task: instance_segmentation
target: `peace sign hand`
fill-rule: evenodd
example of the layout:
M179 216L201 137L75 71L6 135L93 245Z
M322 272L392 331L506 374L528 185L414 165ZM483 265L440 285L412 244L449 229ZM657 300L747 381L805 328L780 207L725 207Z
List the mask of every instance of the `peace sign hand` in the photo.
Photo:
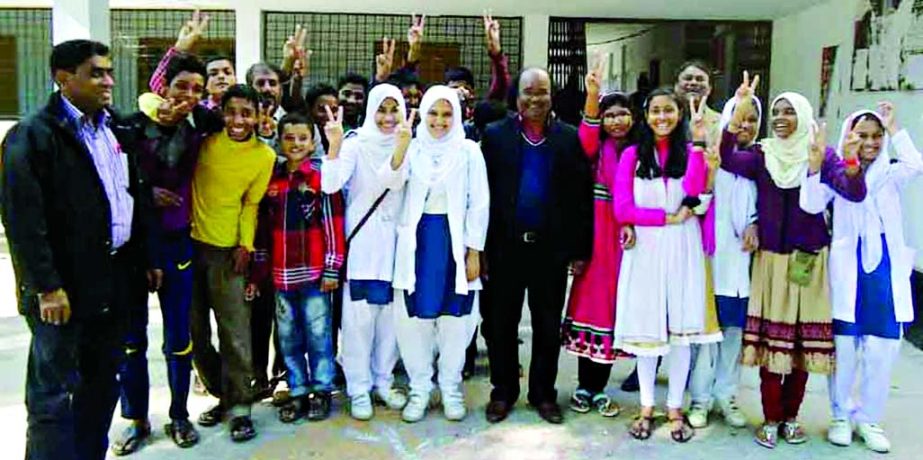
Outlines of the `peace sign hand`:
M398 144L403 146L405 149L409 144L411 139L412 139L414 122L417 113L417 109L411 109L406 119L402 119L397 129Z
M707 105L707 99L702 97L697 107L694 98L689 98L689 103L690 117L692 129L693 140L696 142L704 142L707 140L708 128L705 121L705 109Z
M705 159L708 167L710 171L715 171L719 170L721 163L721 159L719 149L713 145L706 149L705 154Z
M826 153L826 123L824 122L819 127L814 125L814 136L809 153L809 170L810 174L815 174L821 169Z
M740 102L751 98L755 95L760 79L759 75L755 75L751 83L748 71L743 71L743 81L736 91L736 95Z
M588 96L592 95L597 98L601 90L601 85L604 62L601 53L596 53L594 56L594 65L587 74L585 78L585 84Z
M485 34L489 54L494 55L501 53L500 24L498 20L493 19L491 10L484 10L483 17Z
M887 101L883 101L878 103L878 112L881 117L883 124L889 135L894 136L898 131L898 127L895 114L894 104Z
M307 36L307 29L298 23L293 34L289 36L283 46L283 57L282 66L283 70L289 71L293 69L296 61L300 58L306 58L310 52L305 52L305 47ZM306 62L301 62L302 69L306 69Z
M191 51L195 44L205 32L209 19L208 15L202 14L197 8L193 13L191 20L187 21L180 29L177 40L174 45L177 50L183 52L187 52Z
M342 122L344 110L343 106L339 106L336 114L333 113L329 105L324 105L324 109L328 120L324 126L325 135L328 141L331 146L335 145L338 146L342 143L344 135L344 131Z
M425 15L417 16L412 13L412 24L407 33L407 40L409 45L408 60L412 62L416 61L419 55L419 51L423 41L425 21Z
M194 107L189 101L184 101L177 103L174 98L165 98L158 107L156 114L158 123L165 126L171 126L176 124L183 118L187 116Z
M259 135L265 138L274 137L276 132L277 123L273 115L275 108L273 105L269 104L268 105L260 104L258 111L258 123L257 127Z
M384 36L383 39L383 53L376 55L376 81L381 82L386 81L391 71L393 64L394 54L396 47L396 40L392 39L389 42L388 37Z

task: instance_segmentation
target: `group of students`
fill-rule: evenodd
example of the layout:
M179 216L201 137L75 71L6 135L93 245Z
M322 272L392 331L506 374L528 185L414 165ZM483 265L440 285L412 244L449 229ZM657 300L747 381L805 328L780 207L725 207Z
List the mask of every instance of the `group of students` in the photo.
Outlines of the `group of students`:
M485 412L492 423L505 419L518 397L516 329L526 288L533 313L533 358L529 374L529 400L547 422L562 423L554 388L559 346L578 356L578 386L569 404L574 411L615 417L621 410L604 392L614 360L635 356L641 411L629 434L647 440L654 430L655 380L661 358L669 356L667 405L671 436L677 443L690 440L715 408L736 428L747 423L735 403L740 363L760 367L764 423L756 432L756 442L772 449L780 436L793 445L807 440L797 418L809 372L829 375L834 420L827 436L833 444L848 445L855 427L870 449L885 452L890 446L879 424L904 325L913 320L909 280L915 253L904 242L899 198L904 184L923 173L923 160L906 132L898 128L892 103L848 117L836 148L826 147L825 127L816 125L810 103L797 93L782 93L770 104L770 136L757 142L764 113L748 75L720 115L709 108L710 70L702 63L683 64L674 87L650 91L639 107L624 93L601 94L601 66L587 74L584 119L577 130L550 119L551 87L547 72L527 68L513 85L516 114L508 115L501 101L510 84L499 42L499 23L485 14L485 33L493 66L490 103L473 105L473 76L463 68L447 72L445 83L420 91L412 66L391 73L395 43L386 41L372 86L360 76L346 75L337 88L317 84L301 95L309 55L300 26L285 45L282 67L258 62L246 72L247 85L237 85L232 62L221 57L204 63L190 53L208 21L197 12L158 66L136 114L105 123L138 170L106 191L116 236L119 216L141 216L130 236L106 244L116 248L144 236L147 282L133 280L118 369L122 416L132 422L111 448L119 456L137 451L150 437L147 353L147 290L160 295L171 402L167 435L182 448L199 442L186 408L193 365L204 387L221 402L197 418L202 427L228 420L231 439L244 442L256 436L249 405L267 384L269 336L273 326L291 397L278 410L281 422L328 418L338 365L342 365L352 418L371 420L376 402L398 411L407 423L424 419L437 385L445 418L458 422L467 415L461 379L478 322L483 316L494 389ZM71 100L105 77L106 46L91 41L72 41L56 46L51 67L63 90L51 104L77 116L92 103ZM15 176L20 145L27 125L4 140L4 165ZM19 230L10 235L18 274L29 262ZM408 33L411 59L422 41L424 18L414 18ZM17 184L4 181L4 221L11 219ZM395 387L393 371L400 358L409 377L409 394ZM568 264L575 275L562 325L561 316ZM118 199L120 185L131 191L135 209ZM61 323L45 313L49 300L39 295L43 322ZM219 349L212 344L212 313L216 319ZM688 414L683 411L686 389L693 400ZM99 147L88 133L87 150ZM486 119L503 119L485 130ZM147 192L153 209L142 207Z

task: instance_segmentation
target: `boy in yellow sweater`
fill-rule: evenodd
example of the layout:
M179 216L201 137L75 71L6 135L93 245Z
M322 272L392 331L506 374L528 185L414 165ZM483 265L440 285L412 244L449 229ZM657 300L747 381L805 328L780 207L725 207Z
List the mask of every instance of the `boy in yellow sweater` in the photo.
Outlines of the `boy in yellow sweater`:
M250 326L251 312L245 301L246 272L253 248L258 206L268 186L276 156L273 150L258 139L254 130L260 116L258 94L251 88L238 84L228 89L222 99L221 107L225 129L209 137L202 147L192 184L192 237L194 241L195 257L191 322L194 362L202 380L211 393L220 398L219 404L200 415L199 425L213 426L221 422L225 414L230 415L229 428L231 439L236 442L247 441L257 435L250 418L251 384L253 373ZM210 309L215 310L221 354L211 345Z

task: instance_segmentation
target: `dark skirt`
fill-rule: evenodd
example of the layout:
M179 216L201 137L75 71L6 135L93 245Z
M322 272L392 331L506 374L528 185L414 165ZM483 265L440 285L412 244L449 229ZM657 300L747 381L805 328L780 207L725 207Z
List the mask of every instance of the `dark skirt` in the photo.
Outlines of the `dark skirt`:
M371 305L387 305L393 302L393 290L391 282L376 280L349 280L350 296L352 301L356 302L364 300Z
M834 334L850 336L873 336L889 339L900 339L902 335L902 324L896 321L892 287L889 249L882 233L882 256L879 266L871 273L866 273L862 268L861 239L858 248L858 269L855 319L854 323L834 319Z
M460 295L455 293L456 264L452 255L451 239L447 215L423 214L417 228L417 245L415 257L415 271L416 279L414 294L404 294L409 317L424 319L433 319L444 315L460 317L470 314L473 306L474 294Z

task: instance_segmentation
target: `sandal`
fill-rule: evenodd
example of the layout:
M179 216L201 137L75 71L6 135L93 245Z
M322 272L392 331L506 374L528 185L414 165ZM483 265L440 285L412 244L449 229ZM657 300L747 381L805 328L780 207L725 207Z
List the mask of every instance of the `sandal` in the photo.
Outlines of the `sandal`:
M688 419L685 415L680 418L670 418L669 421L672 424L679 422L681 424L679 428L671 428L671 437L675 442L682 443L686 443L694 437L695 431L689 423Z
M779 431L779 425L774 423L770 423L766 422L755 433L754 439L757 444L770 449L774 449L777 444L777 438Z
M225 415L225 410L221 404L218 404L201 413L198 419L198 425L205 427L212 427L218 425L223 419Z
M279 409L278 415L279 419L282 423L292 423L302 418L306 415L306 405L303 397L297 397L293 398Z
M119 437L112 443L111 450L114 455L119 456L125 456L136 452L142 448L151 437L151 431L149 423L146 422L142 424L137 424L133 423L124 430Z
M592 404L600 415L609 418L619 416L621 409L619 405L611 400L609 396L604 393L600 393L592 397Z
M181 448L188 448L197 444L199 440L199 435L192 424L186 419L182 419L180 420L174 420L170 423L164 426L164 430L166 435L173 440L176 445Z
M247 441L253 439L257 434L253 424L252 419L248 416L234 417L229 423L230 427L230 436L232 441L238 443Z
M638 440L646 440L651 437L654 423L652 416L646 416L639 415L631 426L629 432L632 437Z
M801 444L807 441L807 436L803 428L799 422L793 420L782 424L780 428L782 438L789 444Z
M592 406L591 393L582 389L577 389L570 399L569 408L575 412L580 413L588 413L591 409Z

